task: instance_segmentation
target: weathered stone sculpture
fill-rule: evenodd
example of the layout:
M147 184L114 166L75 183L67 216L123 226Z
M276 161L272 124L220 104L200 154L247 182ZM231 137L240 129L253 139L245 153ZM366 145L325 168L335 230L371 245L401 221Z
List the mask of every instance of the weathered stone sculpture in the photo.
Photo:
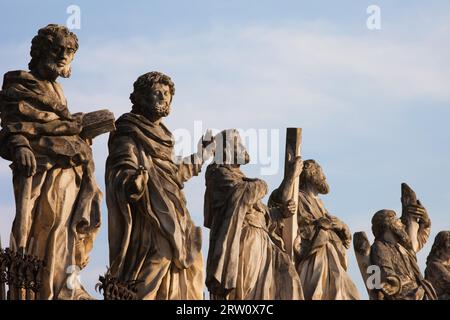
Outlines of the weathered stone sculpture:
M450 300L450 231L442 231L437 234L430 253L427 259L427 266L425 272L425 277L433 286L439 299L442 300Z
M140 76L134 84L134 90L130 97L133 104L132 111L121 116L116 122L117 130L111 134L109 142L109 155L106 165L106 189L109 218L110 271L112 276L125 283L137 280L137 299L203 299L203 266L201 250L201 228L194 225L187 208L183 190L183 183L200 172L203 162L212 155L214 144L199 143L199 151L183 161L175 161L173 154L174 141L171 133L160 120L169 115L174 91L174 84L168 76L157 72L151 72Z
M416 198L415 194L406 184L402 184L402 201L403 207L401 219L397 218L394 211L385 209L376 212L372 219L372 230L375 240L371 247L364 233L355 233L355 251L362 275L365 281L368 273L367 266L374 266L379 268L380 283L378 287L368 288L370 298L381 300L421 300L436 299L435 291L430 283L424 279L417 263L416 253L422 248L428 239L431 223L426 210Z
M208 255L206 284L212 299L246 300L263 299L303 299L300 281L296 272L290 256L283 251L283 240L274 233L278 222L294 214L296 209L291 203L285 202L279 207L268 208L261 201L267 192L267 185L263 180L247 178L240 169L240 165L248 163L249 157L237 130L225 130L215 137L217 147L213 163L208 166L206 173L206 183L204 217L204 226L210 229L210 243ZM299 175L303 163L297 158L289 175L284 182L284 189L291 190L294 179Z
M346 250L349 246L351 239L351 234L347 225L334 216L330 215L318 195L329 193L329 187L322 169L315 160L306 160L300 178L299 188L298 221L298 235L294 247L296 268L301 280L305 299L310 300L350 300L359 299L359 294L354 284L347 273L347 263ZM271 196L272 201L279 198L279 192L277 189Z
M71 71L71 63L78 48L77 36L63 26L50 25L40 30L32 41L31 52L30 71L12 71L5 74L0 99L0 107L2 126L0 133L0 156L12 162L13 180L16 205L16 214L12 230L12 245L20 252L27 252L45 262L38 299L90 298L81 287L76 292L70 291L66 285L67 268L76 266L81 269L88 263L88 254L92 247L94 238L100 225L100 207L101 193L95 182L91 148L88 140L80 137L83 127L83 114L70 114L61 86L56 82L58 77L69 78Z

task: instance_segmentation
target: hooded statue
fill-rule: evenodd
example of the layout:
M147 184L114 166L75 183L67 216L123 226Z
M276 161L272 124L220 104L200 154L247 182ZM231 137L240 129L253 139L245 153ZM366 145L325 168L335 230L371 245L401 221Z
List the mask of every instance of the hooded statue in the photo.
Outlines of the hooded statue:
M208 166L206 174L206 186L204 208L204 226L210 229L210 241L206 271L207 273L206 283L212 299L248 300L293 299L303 299L303 295L299 277L289 256L284 250L283 240L274 233L278 222L291 215L286 204L278 208L269 208L263 204L261 200L267 193L267 185L263 180L247 178L240 169L240 165L248 163L249 156L242 144L239 134L236 130L225 130L215 138L218 150L224 150L216 153L214 162ZM301 161L292 173L292 182L296 170L299 174ZM286 185L287 189L292 183ZM295 205L292 209L295 212Z

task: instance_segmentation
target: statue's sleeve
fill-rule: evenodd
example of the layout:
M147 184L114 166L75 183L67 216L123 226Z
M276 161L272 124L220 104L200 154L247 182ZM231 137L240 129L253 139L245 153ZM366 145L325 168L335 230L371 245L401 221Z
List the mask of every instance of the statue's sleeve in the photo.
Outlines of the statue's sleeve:
M32 151L29 141L25 136L21 134L7 135L0 131L0 156L10 161L14 161L14 155L17 150L22 147L28 148Z
M286 215L286 210L284 210L284 207L281 200L280 199L280 193L278 188L271 193L268 203L269 213L271 220L276 221L282 220L286 218L289 218L291 216Z
M131 177L135 175L139 166L138 151L133 139L128 136L122 135L116 135L109 143L109 147L110 153L107 162L107 174L110 180L111 178L110 184L113 180L116 188L120 188L122 193L128 194L128 187Z
M198 176L198 175L201 171L202 166L204 162L195 154L193 154L181 160L178 166L178 174L181 181L185 182L192 178L194 176Z
M262 199L267 193L268 188L266 183L263 180L244 177L243 178L239 177L239 178L231 174L228 174L227 169L219 168L216 180L221 190L234 190L238 188L243 190L242 198L242 202L247 204L252 205L256 203Z
M43 136L67 136L79 134L80 126L76 121L68 120L61 120L56 113L40 110L30 102L23 100L7 99L1 96L0 103L2 129L0 133L0 155L8 160L13 160L13 155L18 148L25 147L31 150L30 141Z
M428 240L428 239L430 235L431 228L431 224L430 220L427 216L425 221L420 221L419 223L419 227L417 236L418 250L416 251L420 251L424 246Z
M336 224L336 228L334 228L334 231L339 237L342 241L344 245L348 248L350 245L352 237L352 235L349 228L345 223L335 216L333 216L329 214L327 214L330 218L330 219L334 220Z
M431 229L431 222L427 213L419 219L415 217L411 216L407 214L402 214L402 222L405 226L407 230L409 236L413 244L413 248L415 252L420 251L426 243L429 237Z

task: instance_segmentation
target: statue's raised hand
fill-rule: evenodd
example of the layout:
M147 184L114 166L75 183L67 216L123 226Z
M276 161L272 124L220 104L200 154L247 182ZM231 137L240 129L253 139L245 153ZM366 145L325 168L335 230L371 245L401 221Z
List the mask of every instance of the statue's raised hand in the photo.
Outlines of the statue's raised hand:
M429 217L426 208L422 205L420 201L418 199L417 204L414 204L408 205L406 209L408 214L412 217L418 220L419 223L422 223L429 224Z
M16 152L14 156L15 156L15 164L18 170L22 172L22 174L28 177L29 177L33 176L36 172L36 161L35 157L33 153L29 148L25 147L20 147Z
M293 161L291 164L291 168L293 177L295 178L299 177L303 169L303 162L300 156L297 156Z
M197 153L198 157L202 159L202 161L205 161L211 158L214 154L216 146L215 140L213 135L211 129L208 129L204 135L201 138L198 143L197 148Z

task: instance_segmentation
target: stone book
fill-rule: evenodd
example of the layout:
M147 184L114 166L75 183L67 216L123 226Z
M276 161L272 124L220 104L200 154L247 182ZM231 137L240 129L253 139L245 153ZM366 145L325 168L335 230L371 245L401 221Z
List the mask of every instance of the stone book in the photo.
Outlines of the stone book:
M110 132L115 130L115 121L114 114L110 111L106 109L96 111L84 114L82 122L83 128L80 134L81 137L87 139L92 139L102 134Z

